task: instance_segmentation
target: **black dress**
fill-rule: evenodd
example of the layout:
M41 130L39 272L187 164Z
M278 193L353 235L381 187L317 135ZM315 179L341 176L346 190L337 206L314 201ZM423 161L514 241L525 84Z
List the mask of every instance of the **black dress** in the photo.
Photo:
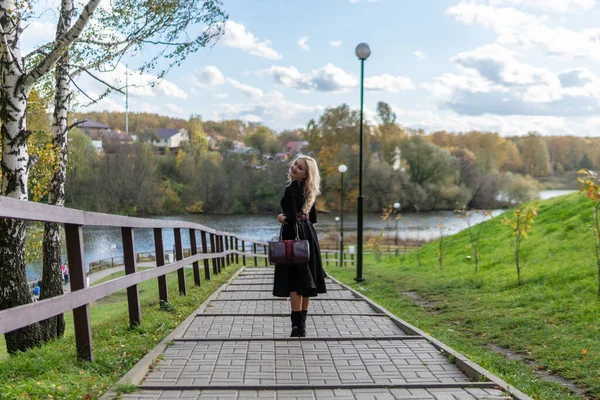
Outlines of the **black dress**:
M289 297L290 292L295 292L299 295L306 297L313 297L320 293L326 293L325 272L322 265L320 249L316 232L312 224L317 222L316 210L313 204L307 219L298 218L298 214L302 212L302 206L305 202L304 187L304 181L293 181L285 190L285 194L281 201L281 206L286 218L283 230L283 240L290 240L295 239L297 226L300 239L308 239L310 250L309 264L279 265L275 266L273 295L279 297Z

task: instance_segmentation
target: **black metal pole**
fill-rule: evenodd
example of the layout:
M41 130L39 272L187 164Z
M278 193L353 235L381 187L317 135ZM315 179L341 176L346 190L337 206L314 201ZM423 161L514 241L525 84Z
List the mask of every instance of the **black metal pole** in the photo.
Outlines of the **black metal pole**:
M360 122L359 165L359 195L357 201L357 263L356 276L355 280L360 282L364 280L363 276L363 197L362 192L363 170L363 92L364 70L364 59L361 59L361 72L360 95Z
M341 244L340 253L340 266L343 267L344 265L344 234L343 230L344 212L344 188L343 173L341 173L341 215L340 220L341 224L340 225L340 246Z

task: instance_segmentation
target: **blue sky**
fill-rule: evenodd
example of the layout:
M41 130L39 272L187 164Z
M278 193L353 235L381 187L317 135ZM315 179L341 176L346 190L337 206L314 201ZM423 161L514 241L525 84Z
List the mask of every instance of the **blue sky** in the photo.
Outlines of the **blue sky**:
M373 118L377 101L391 103L401 125L430 131L442 129L451 131L490 130L505 135L522 135L533 129L544 134L600 135L600 26L600 6L595 0L322 0L223 0L230 17L223 36L213 48L201 50L171 72L161 84L153 88L146 86L130 90L130 110L155 112L185 118L195 112L207 119L237 118L262 123L277 130L306 126L308 120L319 116L325 108L345 103L358 108L360 64L353 53L356 44L367 41L373 53L365 65L365 105L368 118ZM124 96L116 94L89 108L99 110L124 110ZM100 90L95 83L82 79L81 85L93 94ZM153 76L131 77L132 82L150 82ZM121 79L126 69L123 65L114 78ZM134 68L137 59L130 59L129 67Z

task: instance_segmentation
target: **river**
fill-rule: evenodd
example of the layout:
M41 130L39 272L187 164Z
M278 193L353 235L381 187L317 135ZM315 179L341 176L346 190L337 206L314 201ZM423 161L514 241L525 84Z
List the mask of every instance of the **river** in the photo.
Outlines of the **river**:
M453 211L420 212L420 218L414 213L402 213L402 217L398 222L396 232L396 221L382 221L380 214L368 213L364 215L364 235L381 234L392 236L398 234L400 238L431 240L439 236L439 225L443 224L446 228L444 234L454 234L466 228L467 220L458 218ZM184 220L199 223L212 228L237 234L241 236L266 242L278 235L279 226L274 215L181 215L156 217L159 219ZM121 233L119 228L95 227L84 227L83 231L86 266L93 261L111 257L122 256ZM136 252L154 252L153 233L152 229L136 229L134 233ZM334 220L338 213L322 214L318 214L318 222L315 227L319 235L331 232L339 232L340 222ZM344 234L349 237L356 233L356 213L345 213L344 218ZM165 250L173 250L174 238L172 229L164 229L163 238ZM567 190L550 190L539 193L542 200L574 192ZM28 280L38 279L40 267L36 268L27 267ZM471 224L477 224L486 218L480 214L474 213L471 218ZM182 233L183 248L189 248L189 238L185 229ZM505 210L493 210L492 215L496 216Z

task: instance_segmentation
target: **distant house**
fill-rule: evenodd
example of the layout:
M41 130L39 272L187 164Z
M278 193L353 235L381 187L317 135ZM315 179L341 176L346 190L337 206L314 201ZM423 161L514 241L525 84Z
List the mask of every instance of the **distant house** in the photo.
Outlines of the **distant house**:
M306 141L291 141L286 144L285 152L291 155L296 154L301 155L299 154L303 154L302 151L308 144L308 142Z
M89 136L94 140L99 140L103 137L105 133L111 131L111 128L107 125L98 122L90 119L87 119L76 127Z
M153 145L158 148L163 150L166 148L172 149L176 149L180 147L183 142L189 142L189 134L187 130L182 128L176 128L172 129L168 128L160 128L155 130L160 140L153 141Z
M110 154L115 153L121 147L125 145L132 145L134 142L132 135L117 132L112 130L104 133L102 137L101 143L102 149L105 153ZM94 141L91 142L94 144Z
M292 156L305 154L306 148L308 145L308 141L291 141L286 144L282 152L279 153L275 156L282 161L286 161L290 160Z

